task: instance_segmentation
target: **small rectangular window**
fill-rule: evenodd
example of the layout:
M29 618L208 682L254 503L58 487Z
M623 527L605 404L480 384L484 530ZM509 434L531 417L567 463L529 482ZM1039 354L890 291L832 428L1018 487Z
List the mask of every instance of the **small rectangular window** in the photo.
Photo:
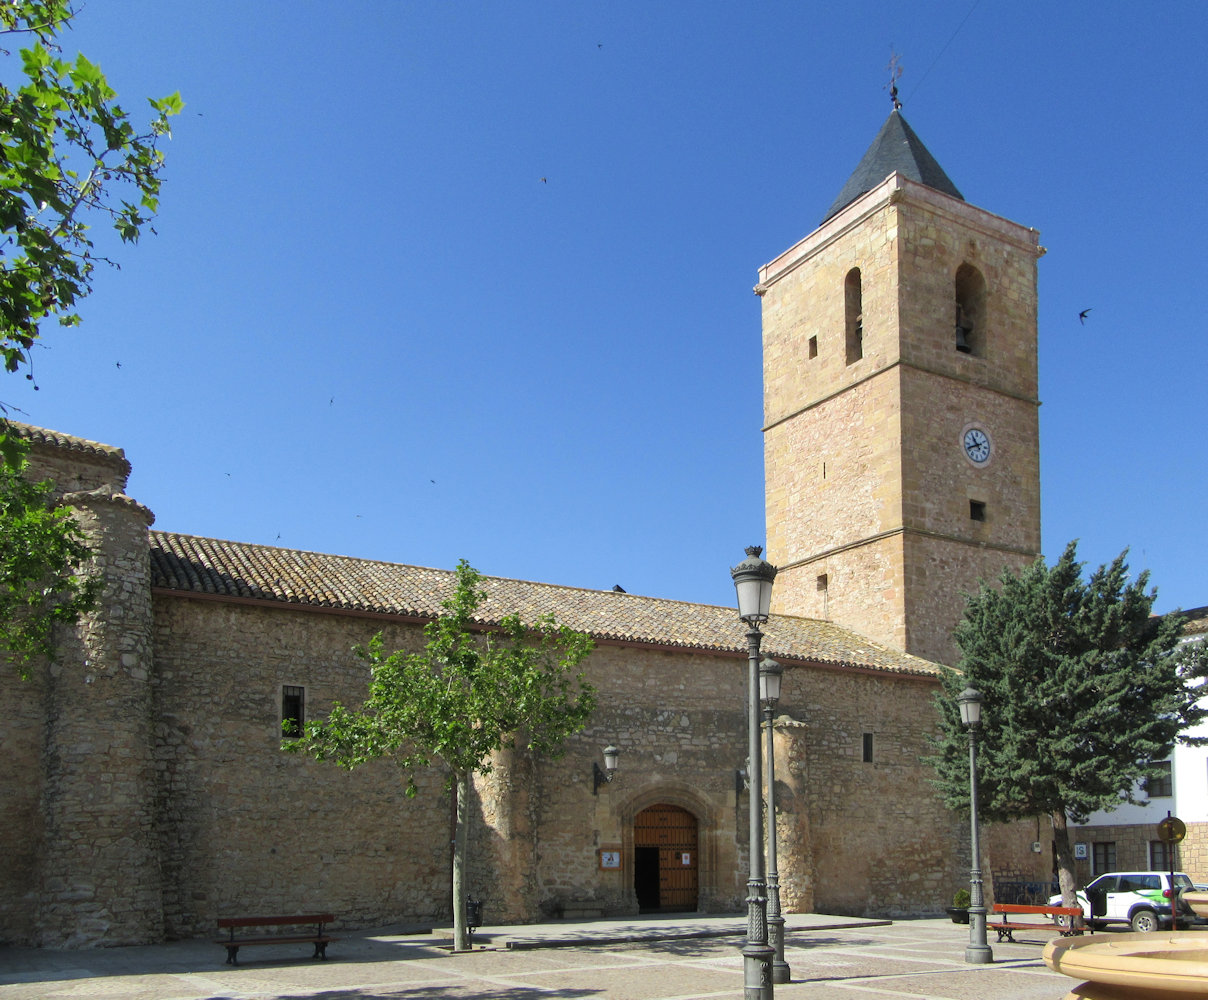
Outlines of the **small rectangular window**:
M1149 867L1154 870L1161 871L1171 871L1172 861L1166 842L1159 840L1151 840L1149 844Z
M300 686L292 686L286 685L282 687L281 706L282 734L286 737L292 738L301 736L305 722L304 709L304 688Z
M816 358L818 354L818 349L817 336L811 336L808 341L808 357L812 359Z
M1160 772L1155 776L1144 779L1142 783L1142 790L1149 798L1164 797L1169 797L1173 795L1171 761L1165 761L1155 765Z
M862 758L864 763L871 763L874 759L874 734L870 733L864 733L862 741Z
M972 520L982 522L986 522L986 503L981 501L969 500L970 518Z

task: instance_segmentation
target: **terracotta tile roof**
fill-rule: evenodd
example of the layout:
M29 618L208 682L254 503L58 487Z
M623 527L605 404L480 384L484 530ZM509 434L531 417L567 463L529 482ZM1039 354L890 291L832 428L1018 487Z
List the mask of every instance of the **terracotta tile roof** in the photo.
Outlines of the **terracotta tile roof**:
M123 449L102 443L15 421L6 421L7 426L19 437L23 438L35 446L43 446L49 449L63 449L88 454L94 457L102 458L124 467L128 472L130 468Z
M156 531L150 532L153 585L161 591L242 599L425 619L433 617L453 591L455 574L449 571ZM528 622L549 612L561 623L593 635L598 640L742 654L746 651L745 629L734 608L710 606L608 591L599 591L487 576L483 584L488 596L480 610L482 624L490 624L513 612ZM886 647L830 622L775 615L765 626L764 652L782 659L920 676L935 676L940 666Z

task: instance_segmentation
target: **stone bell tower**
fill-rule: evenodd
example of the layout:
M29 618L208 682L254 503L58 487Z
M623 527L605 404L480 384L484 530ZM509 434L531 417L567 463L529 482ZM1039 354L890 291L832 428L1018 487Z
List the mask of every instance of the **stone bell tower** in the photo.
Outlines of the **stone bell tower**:
M766 510L769 559L779 567L774 611L832 620L915 655L950 664L957 658L950 632L963 611L963 596L1007 566L1018 568L1036 558L1040 544L1036 263L1042 253L1037 232L968 204L895 107L819 227L760 270L764 363Z

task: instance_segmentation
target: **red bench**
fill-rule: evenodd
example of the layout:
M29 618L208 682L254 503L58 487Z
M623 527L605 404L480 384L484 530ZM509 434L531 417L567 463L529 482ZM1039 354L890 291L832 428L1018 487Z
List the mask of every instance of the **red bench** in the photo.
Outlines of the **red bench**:
M1014 943L1013 932L1017 930L1059 930L1062 936L1069 936L1083 933L1083 921L1082 910L1078 905L1073 907L1023 904L995 904L993 913L1001 916L1001 920L988 923L987 927L997 932L999 942L1005 940ZM1017 915L1043 915L1052 919L1044 923L1009 920L1008 916Z
M237 965L237 954L240 947L260 945L304 943L314 944L313 958L326 960L326 944L339 939L324 933L324 925L334 922L334 914L311 914L309 915L258 917L218 918L217 925L219 929L228 931L227 937L216 942L227 948L227 964ZM274 935L267 934L245 937L236 937L236 929L254 927L283 927L304 925L308 930Z

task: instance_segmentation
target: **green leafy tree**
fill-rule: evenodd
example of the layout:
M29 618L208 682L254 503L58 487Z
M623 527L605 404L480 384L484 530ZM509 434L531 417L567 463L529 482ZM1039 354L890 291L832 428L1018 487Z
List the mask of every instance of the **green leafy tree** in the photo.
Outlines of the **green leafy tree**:
M490 773L492 753L517 743L538 754L556 758L562 755L566 738L582 729L595 705L594 690L576 669L594 647L589 636L559 625L549 616L529 627L513 614L488 629L476 626L475 613L486 596L479 574L463 560L457 565L455 594L443 603L444 612L424 627L426 643L422 651L386 653L380 633L358 652L370 665L369 697L355 710L336 702L326 720L308 722L301 737L283 742L284 749L308 754L350 769L374 758L391 757L407 772L407 795L416 795L414 771L441 762L447 769L456 804L456 828L452 867L455 950L468 949L464 892L468 797L471 775Z
M65 60L56 39L76 15L71 0L0 0L0 37L17 37L29 44L18 51L22 69L5 76L25 79L16 89L0 83L0 359L8 373L23 370L30 380L30 350L39 337L41 322L54 315L66 327L79 324L75 303L90 291L95 263L114 263L97 252L90 236L90 222L109 222L123 242L135 243L158 209L163 154L157 144L170 135L168 119L184 107L178 93L150 101L149 121L137 125L120 105L99 66L81 54ZM11 49L0 48L0 54L12 57Z
M1074 865L1066 822L1083 823L1092 812L1135 801L1137 780L1156 775L1155 765L1167 758L1181 733L1203 718L1186 653L1177 649L1183 621L1176 615L1151 616L1156 590L1146 591L1148 572L1130 581L1125 552L1085 578L1072 541L1052 568L1041 558L1018 574L1005 570L996 587L985 584L967 600L965 612L953 635L962 654L956 671L946 671L937 701L941 719L936 766L939 786L949 807L969 809L968 735L960 721L956 695L967 685L981 691L984 701L979 746L979 811L987 821L1006 821L1046 814L1052 821L1060 886L1066 905L1074 905Z
M10 658L23 678L28 678L31 662L38 656L52 656L54 626L74 624L82 613L93 607L102 581L99 576L82 572L91 553L81 528L70 516L70 509L58 504L50 482L33 483L23 475L24 458L15 466L0 462L0 649Z

